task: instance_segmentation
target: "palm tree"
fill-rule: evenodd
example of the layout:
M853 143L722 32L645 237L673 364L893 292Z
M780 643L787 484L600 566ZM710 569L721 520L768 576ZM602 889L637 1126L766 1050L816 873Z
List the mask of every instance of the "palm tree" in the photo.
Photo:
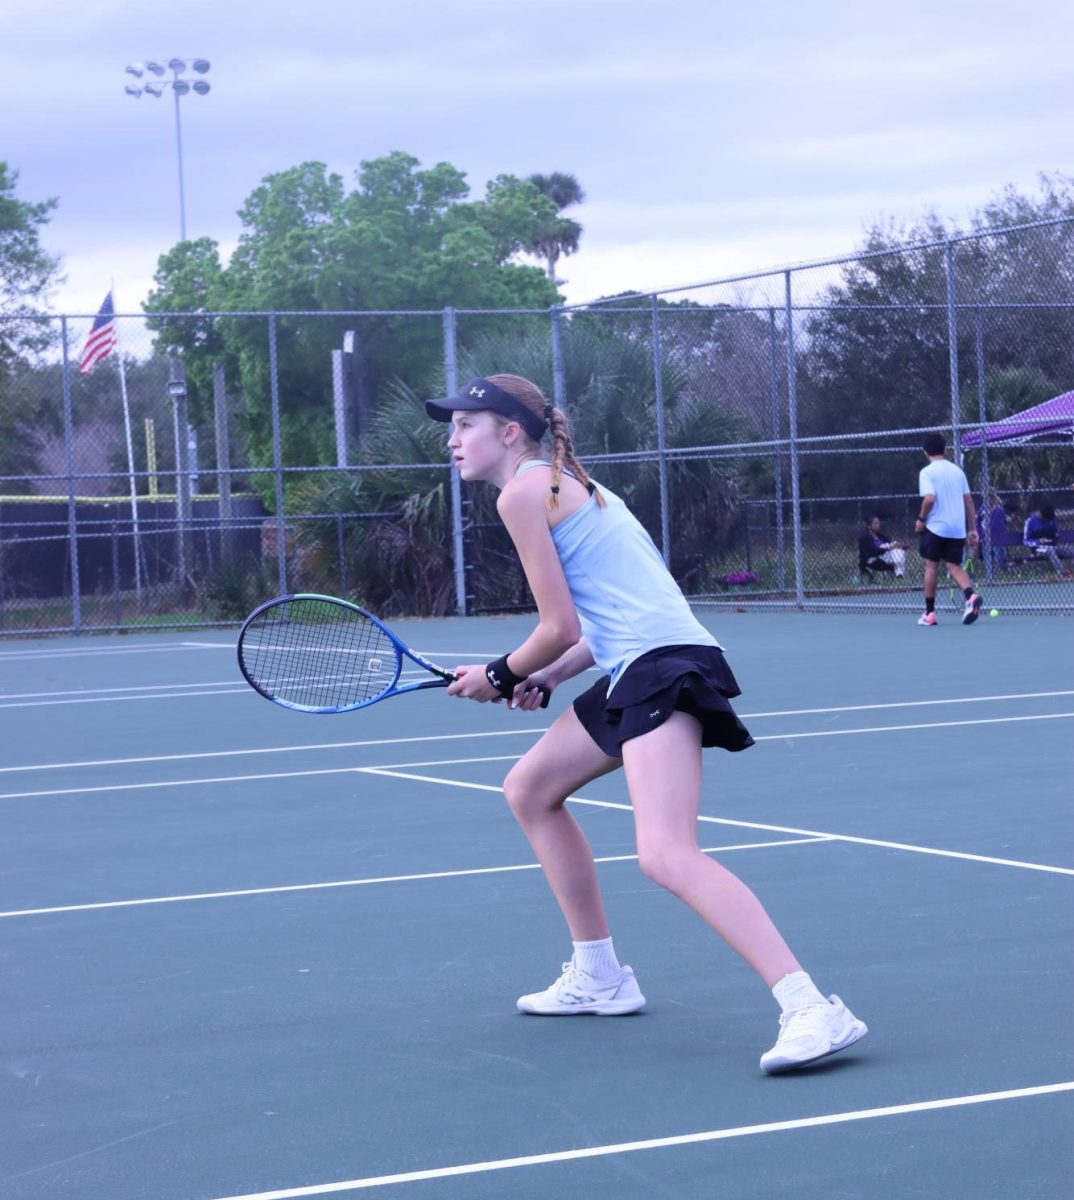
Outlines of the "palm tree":
M534 174L529 176L527 180L555 205L556 215L543 227L539 230L530 248L533 253L546 260L548 277L555 283L557 259L564 254L568 255L577 251L583 228L577 221L559 215L565 208L584 202L585 194L577 179L571 174L563 172L554 172L548 175Z

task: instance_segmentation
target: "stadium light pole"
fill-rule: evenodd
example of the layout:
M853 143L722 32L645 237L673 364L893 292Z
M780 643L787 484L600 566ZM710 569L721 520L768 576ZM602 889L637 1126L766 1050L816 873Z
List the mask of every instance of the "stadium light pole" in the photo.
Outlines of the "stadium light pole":
M135 99L147 94L159 100L169 88L174 98L178 171L180 223L180 241L187 241L180 99L187 94L207 95L212 85L203 77L210 69L210 62L203 58L184 59L173 56L165 65L155 60L132 63L125 68L125 72L140 81L148 75L145 81L126 85L125 93ZM192 80L185 77L188 68L200 77ZM172 73L172 79L162 78L169 69Z
M180 99L192 93L203 96L209 93L212 85L202 77L210 71L210 63L206 58L195 57L188 59L173 57L164 64L156 60L127 64L124 72L136 81L125 86L125 93L135 99L147 94L161 100L165 91L170 88L174 99L179 190L180 242L187 241ZM190 424L187 409L185 378L182 361L173 356L171 363L172 382L168 386L174 403L177 430L176 451L180 578L185 579L185 527L190 520L190 494L198 491L197 473L198 455L197 430ZM186 429L186 451L185 455L178 434L180 429ZM185 76L188 69L197 77L192 79ZM169 79L163 78L170 69L173 76Z

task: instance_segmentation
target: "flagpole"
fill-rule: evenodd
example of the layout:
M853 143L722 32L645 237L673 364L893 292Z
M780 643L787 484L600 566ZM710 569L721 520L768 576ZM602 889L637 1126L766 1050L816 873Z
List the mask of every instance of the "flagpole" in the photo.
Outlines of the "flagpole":
M142 556L140 541L137 490L134 466L132 432L124 361L119 344L117 320L116 325L116 362L119 376L124 422L131 505L134 558L134 567L136 596L141 600Z

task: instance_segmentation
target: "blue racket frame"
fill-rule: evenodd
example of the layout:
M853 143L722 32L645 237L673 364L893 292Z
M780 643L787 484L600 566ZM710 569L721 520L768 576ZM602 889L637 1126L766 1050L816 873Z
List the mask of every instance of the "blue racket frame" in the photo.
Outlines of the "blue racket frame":
M312 593L296 593L276 597L258 606L245 620L239 634L237 650L239 668L246 682L258 693L279 706L296 711L317 714L327 714L355 711L394 696L427 689L446 687L457 678L453 673L433 663L409 647L380 619L352 602L336 597ZM349 704L320 706L304 704L272 694L247 670L243 652L246 635L251 626L264 614L274 608L301 601L320 601L354 613L369 622L388 638L395 652L395 667L391 679L378 694ZM399 685L404 656L437 678Z

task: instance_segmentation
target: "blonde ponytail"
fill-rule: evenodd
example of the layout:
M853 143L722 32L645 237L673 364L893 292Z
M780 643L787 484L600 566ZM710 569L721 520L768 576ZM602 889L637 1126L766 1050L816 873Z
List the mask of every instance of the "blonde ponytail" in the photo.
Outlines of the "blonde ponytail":
M559 482L564 466L568 469L585 488L591 489L598 505L603 507L605 502L598 489L593 486L586 470L575 456L568 419L561 410L550 405L551 412L548 420L553 446L551 470L551 493L547 505L551 509L558 507Z
M592 484L588 473L575 456L568 419L565 413L548 402L537 385L522 377L509 374L486 375L489 381L515 398L547 424L553 445L551 460L551 488L548 504L550 510L558 507L559 481L564 467L572 473L582 485L591 490L599 506L605 506L605 502L599 491Z

